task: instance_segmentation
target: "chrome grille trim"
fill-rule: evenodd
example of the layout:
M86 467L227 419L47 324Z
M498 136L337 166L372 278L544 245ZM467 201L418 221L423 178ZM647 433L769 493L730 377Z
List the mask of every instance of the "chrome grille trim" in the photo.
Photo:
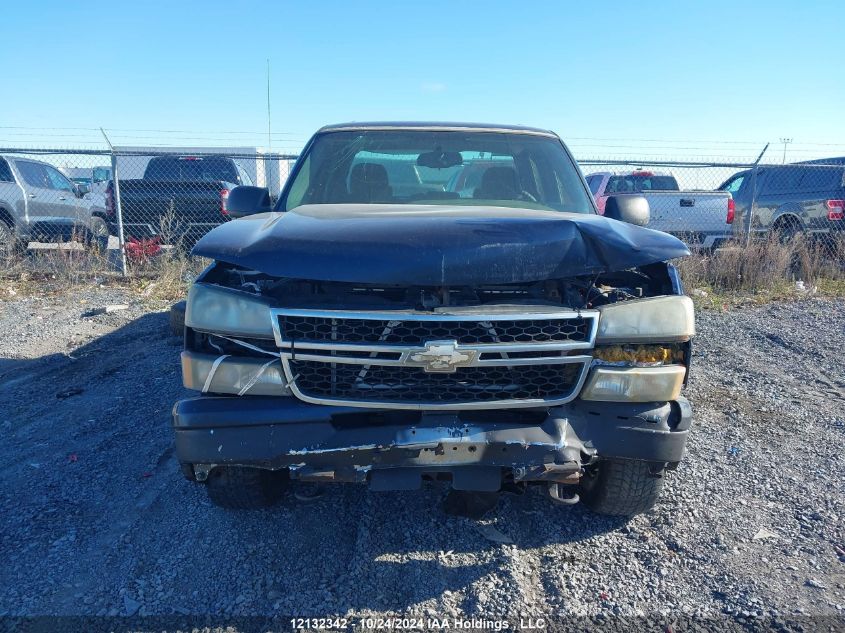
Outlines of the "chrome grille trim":
M547 407L563 404L575 398L585 382L592 358L589 354L565 355L574 350L588 350L593 348L598 327L599 313L594 310L577 311L553 309L545 310L532 307L531 311L521 311L515 307L486 307L494 312L470 312L486 308L471 307L445 312L317 310L278 308L271 310L273 330L288 385L294 395L304 402L379 409L446 410ZM324 342L285 338L279 319L285 316L338 320L374 320L387 322L385 332L399 324L422 322L462 322L494 325L498 321L554 321L576 319L590 321L586 340L569 340L545 342L455 344L451 347L458 351L467 351L469 359L457 367L457 372L464 368L490 368L562 365L569 364L577 365L579 373L575 383L564 397L510 399L483 401L468 400L459 402L407 402L368 400L352 400L344 398L312 397L299 388L292 364L298 361L326 363L326 373L332 373L334 363L361 366L359 374L363 377L370 367L417 367L423 375L436 372L408 363L409 357L429 350L425 345L402 345L374 342L370 343ZM507 355L523 352L542 353L536 356L511 358ZM499 354L502 358L481 358L485 354ZM380 354L393 354L394 358L376 357Z
M324 362L328 364L333 363L388 366L408 366L407 357L418 350L412 350L403 354L401 359L385 359L366 357L353 357L322 355L315 355L304 353L294 350L294 352L281 352L281 359ZM580 355L576 356L556 356L523 358L511 359L507 358L489 359L482 359L477 358L461 367L525 366L533 365L568 364L580 362L591 362L592 356L587 355ZM421 351L425 348L417 348Z

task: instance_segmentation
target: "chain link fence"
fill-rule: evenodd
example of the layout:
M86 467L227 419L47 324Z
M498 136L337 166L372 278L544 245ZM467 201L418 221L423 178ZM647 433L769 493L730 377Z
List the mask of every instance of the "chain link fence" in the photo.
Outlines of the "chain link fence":
M240 184L266 187L275 195L281 190L297 157L289 154L263 153L250 148L187 148L165 151L139 147L119 147L109 150L0 149L0 248L37 260L39 253L60 250L88 251L98 256L96 265L127 273L135 262L146 260L172 248L187 253L196 241L215 227L231 220L226 206L230 190ZM845 158L784 164L737 162L678 161L584 158L578 161L601 212L610 195L641 194L648 198L651 215L649 227L679 235L693 248L709 251L727 246L742 248L760 239L794 240L799 235L824 245L835 259L845 256ZM467 163L438 192L463 197L482 177L488 162ZM391 172L394 178L414 179L414 169ZM390 182L395 191L422 183Z
M163 151L132 147L101 150L0 149L0 243L6 251L36 259L45 251L66 250L87 250L96 256L99 264L126 274L134 262L145 261L169 249L186 253L208 231L232 219L228 214L227 199L232 188L241 185L256 185L278 192L286 180L296 156L235 149L214 149Z
M579 162L598 205L602 210L607 196L625 193L641 193L648 199L651 213L649 227L678 235L691 246L712 249L730 243L734 246L746 246L762 239L790 240L800 234L809 240L835 249L845 236L845 201L845 157L788 164L725 162L648 161L585 159Z

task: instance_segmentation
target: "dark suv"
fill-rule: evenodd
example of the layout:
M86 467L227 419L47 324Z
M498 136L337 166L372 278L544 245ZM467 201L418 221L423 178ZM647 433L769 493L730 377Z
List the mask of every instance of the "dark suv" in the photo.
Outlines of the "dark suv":
M840 165L803 163L758 168L755 186L752 170L738 172L718 188L732 194L736 207L735 230L742 231L753 198L755 201L751 230L756 236L767 235L773 231L785 239L801 232L816 234L828 234L845 230L845 166Z

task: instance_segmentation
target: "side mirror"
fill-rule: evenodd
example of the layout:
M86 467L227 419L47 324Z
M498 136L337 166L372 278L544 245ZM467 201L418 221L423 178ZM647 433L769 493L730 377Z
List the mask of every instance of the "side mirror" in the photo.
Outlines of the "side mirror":
M268 189L259 187L243 185L233 188L229 193L226 203L226 209L231 217L236 218L259 213L268 212L272 210L272 203Z
M635 194L610 195L606 200L604 216L635 225L644 226L648 224L650 219L650 212L648 200L643 196Z
M77 198L81 198L90 192L90 186L86 184L80 184L75 184L76 194Z

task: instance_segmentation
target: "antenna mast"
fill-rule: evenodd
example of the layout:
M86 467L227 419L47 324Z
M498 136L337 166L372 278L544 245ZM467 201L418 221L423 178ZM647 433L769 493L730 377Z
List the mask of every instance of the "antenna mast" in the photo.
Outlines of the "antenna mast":
M267 124L268 146L268 153L272 155L271 121L271 113L270 90L270 61L267 57Z

